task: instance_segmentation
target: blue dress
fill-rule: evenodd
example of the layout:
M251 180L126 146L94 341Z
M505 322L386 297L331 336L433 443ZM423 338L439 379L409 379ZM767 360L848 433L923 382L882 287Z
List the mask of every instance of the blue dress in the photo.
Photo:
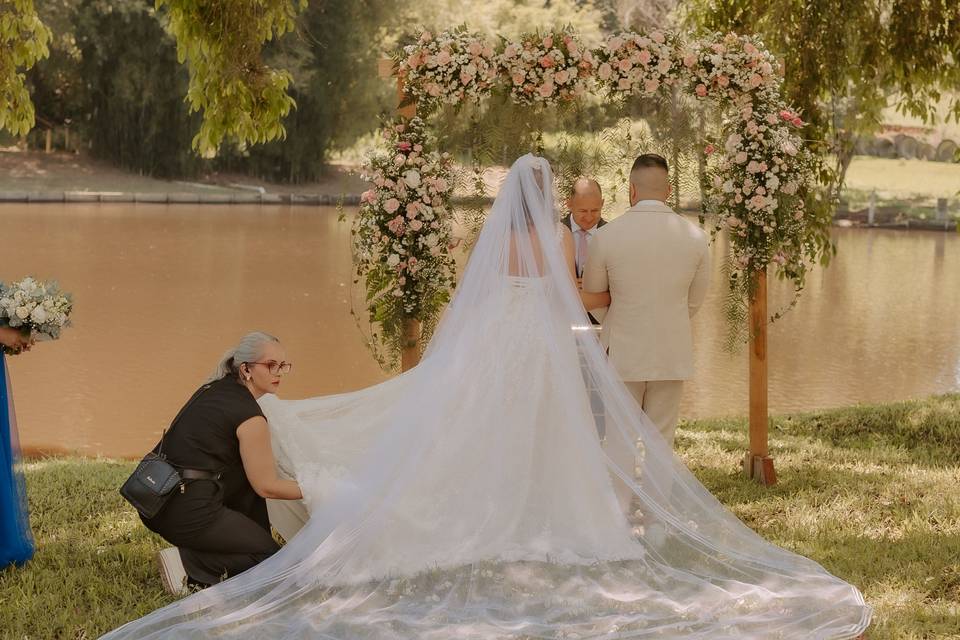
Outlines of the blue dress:
M0 570L12 564L21 565L32 557L34 552L33 540L30 529L24 480L22 474L16 470L15 465L19 456L19 448L11 389L4 355L0 352Z

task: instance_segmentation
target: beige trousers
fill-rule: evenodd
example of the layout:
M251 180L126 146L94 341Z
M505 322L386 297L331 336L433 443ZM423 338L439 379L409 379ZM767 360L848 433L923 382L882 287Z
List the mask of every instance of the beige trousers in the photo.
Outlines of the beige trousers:
M680 400L682 395L683 381L624 381L625 384L647 416L655 425L669 447L673 448L675 432L679 417ZM604 443L604 448L608 456L622 469L634 469L637 463L635 456L636 444L624 442L624 436L616 429L608 429ZM614 477L613 481L618 500L625 513L632 514L630 505L633 495L632 490L618 477Z

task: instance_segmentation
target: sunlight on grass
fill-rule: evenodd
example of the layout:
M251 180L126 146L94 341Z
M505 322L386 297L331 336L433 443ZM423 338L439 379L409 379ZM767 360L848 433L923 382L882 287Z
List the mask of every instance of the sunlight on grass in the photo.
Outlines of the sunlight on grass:
M740 419L706 420L683 424L678 432L678 452L705 486L750 526L774 543L812 558L837 575L857 585L875 610L874 624L866 636L871 640L937 640L960 637L960 426L960 395L947 395L923 401L842 409L775 418L770 437L780 483L766 489L741 477L738 466L746 440L746 422ZM162 591L153 556L165 543L145 529L116 491L134 463L102 459L52 458L25 463L34 532L38 543L38 555L25 568L0 571L0 626L6 639L92 638L174 600Z

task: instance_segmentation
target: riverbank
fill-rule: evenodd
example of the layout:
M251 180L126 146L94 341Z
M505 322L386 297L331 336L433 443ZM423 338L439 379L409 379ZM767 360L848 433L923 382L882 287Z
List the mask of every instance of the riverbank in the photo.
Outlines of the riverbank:
M960 393L913 402L849 408L774 418L771 440L780 483L768 490L743 479L736 470L746 438L743 419L705 420L680 425L677 449L696 476L726 505L761 535L775 543L812 558L837 575L859 586L876 613L868 640L928 640L954 638L960 625L960 494ZM158 537L148 532L116 491L135 463L105 459L51 458L27 461L24 465L38 554L25 568L0 571L0 625L5 639L92 638L173 600L162 591L152 555L164 545Z
M331 163L328 174L322 181L297 185L270 183L244 175L213 173L192 181L164 180L128 173L79 154L60 152L48 154L37 151L0 151L0 203L80 203L215 204L276 204L326 206L341 204L356 206L366 185L359 177L359 167L348 162ZM926 161L857 157L849 168L846 190L835 219L840 226L867 226L902 229L956 230L960 215L960 164L932 163ZM492 171L489 179L490 193L495 192L499 174ZM937 212L938 201L941 197L947 201L945 215ZM871 200L875 207L872 222L869 213ZM684 202L685 207L697 204Z

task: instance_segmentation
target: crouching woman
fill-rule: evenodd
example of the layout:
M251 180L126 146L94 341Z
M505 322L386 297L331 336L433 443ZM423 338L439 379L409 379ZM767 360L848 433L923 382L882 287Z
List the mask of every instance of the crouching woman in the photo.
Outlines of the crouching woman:
M180 472L184 484L155 517L142 519L147 527L175 546L161 551L158 558L164 587L171 593L183 594L188 586L208 586L245 571L272 555L279 548L271 535L265 499L295 500L303 497L296 481L278 478L267 422L256 400L263 395L276 392L283 375L290 371L291 365L285 361L285 353L277 338L255 331L245 336L236 347L226 353L213 376L191 399L153 452L161 451Z

